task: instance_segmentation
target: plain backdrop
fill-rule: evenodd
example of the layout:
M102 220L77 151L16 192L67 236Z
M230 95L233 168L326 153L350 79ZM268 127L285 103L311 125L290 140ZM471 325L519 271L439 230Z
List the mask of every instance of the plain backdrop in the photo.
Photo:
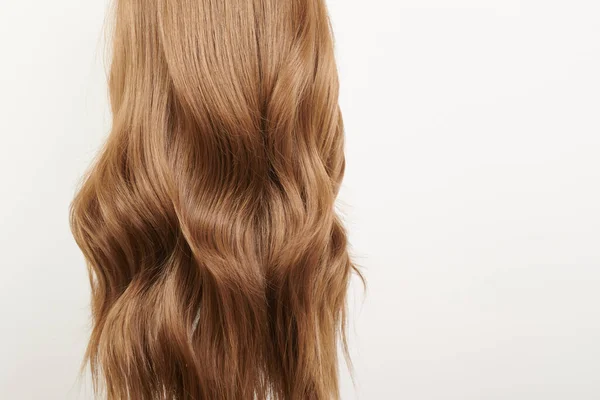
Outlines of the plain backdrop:
M343 399L387 400L480 399L543 400L600 399L600 2L593 0L330 0L342 89L340 100L347 130L347 175L340 199L355 256L369 281L366 296L355 281L351 291L351 349L355 365L355 385L342 368ZM80 178L110 128L106 94L103 27L107 2L74 0L1 0L0 13L0 399L91 399L89 379L78 380L78 370L89 332L89 290L84 262L68 228L68 205Z

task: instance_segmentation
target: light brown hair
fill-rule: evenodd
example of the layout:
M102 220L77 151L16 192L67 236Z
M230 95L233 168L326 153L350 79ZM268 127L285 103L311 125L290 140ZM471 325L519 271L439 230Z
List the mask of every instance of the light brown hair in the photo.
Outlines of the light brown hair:
M338 105L338 83L331 32L324 0L117 0L109 85L114 125L107 141L72 204L72 231L90 266L93 326L86 357L98 392L109 399L339 399L337 345L344 342L345 302L349 279L355 267L349 258L345 231L333 208L344 170L342 119Z

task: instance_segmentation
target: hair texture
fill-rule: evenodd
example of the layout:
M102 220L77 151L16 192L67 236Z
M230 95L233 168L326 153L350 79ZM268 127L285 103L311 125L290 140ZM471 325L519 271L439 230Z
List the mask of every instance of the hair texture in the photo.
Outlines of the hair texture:
M345 303L349 280L355 268L349 256L346 235L334 206L344 169L342 117L338 105L338 83L331 32L324 0L117 0L109 84L113 120L111 133L71 205L72 232L88 263L92 290L92 330L86 355L97 394L110 399L252 399L339 399L337 345L345 346Z

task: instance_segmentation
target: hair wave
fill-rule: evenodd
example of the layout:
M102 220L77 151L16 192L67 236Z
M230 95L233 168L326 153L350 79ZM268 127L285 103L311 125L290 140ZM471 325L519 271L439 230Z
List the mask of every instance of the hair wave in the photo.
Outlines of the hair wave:
M337 345L344 342L346 291L354 266L348 254L346 233L333 208L344 170L343 127L338 102L338 83L331 32L324 0L117 0L109 87L114 125L108 139L72 204L71 219L73 235L84 254L91 274L93 327L86 356L97 390L110 399L339 399Z

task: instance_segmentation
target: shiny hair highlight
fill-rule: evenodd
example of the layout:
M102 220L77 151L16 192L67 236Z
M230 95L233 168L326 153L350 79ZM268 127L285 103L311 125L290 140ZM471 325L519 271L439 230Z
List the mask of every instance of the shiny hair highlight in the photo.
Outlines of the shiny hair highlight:
M71 218L72 232L87 261L91 275L93 327L86 355L97 391L109 399L257 399L339 399L337 346L344 343L346 291L354 266L348 254L346 234L333 208L344 171L342 119L338 105L338 83L331 32L324 0L117 0L109 85L113 119L112 132L73 202Z

